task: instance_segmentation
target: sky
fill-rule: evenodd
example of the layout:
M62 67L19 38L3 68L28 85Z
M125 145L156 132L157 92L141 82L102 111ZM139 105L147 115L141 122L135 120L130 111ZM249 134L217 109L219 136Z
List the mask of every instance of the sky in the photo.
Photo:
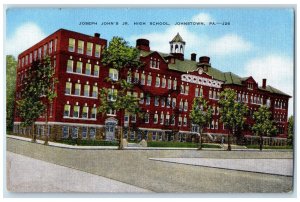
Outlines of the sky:
M212 66L224 72L229 71L243 77L252 76L260 86L263 78L267 78L267 84L279 89L293 96L294 42L294 10L286 8L187 8L182 9L176 8L169 9L155 8L36 8L11 8L6 10L6 37L5 52L15 56L52 33L61 28L92 35L96 32L109 41L114 36L121 36L134 47L136 39L143 38L150 40L150 48L157 51L169 53L169 42L178 32L186 42L185 51L185 58L190 59L190 53L196 53L198 57L206 55L210 57ZM201 22L205 25L175 25L176 22ZM293 114L293 99L289 100L289 115ZM169 25L149 25L151 22L165 22ZM118 22L118 25L101 25L103 22ZM230 25L210 25L210 22L221 23L225 22ZM80 25L80 22L93 22L98 24L88 25ZM134 25L134 22L145 22L147 25ZM125 21L129 25L122 25Z

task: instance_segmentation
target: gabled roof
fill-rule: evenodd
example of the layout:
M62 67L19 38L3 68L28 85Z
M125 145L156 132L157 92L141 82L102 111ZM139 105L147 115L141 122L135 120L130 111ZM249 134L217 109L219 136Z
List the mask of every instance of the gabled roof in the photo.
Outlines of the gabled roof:
M177 34L170 42L170 43L175 42L181 42L185 44L185 42L182 37L181 37L179 33L177 33Z
M280 90L273 87L269 85L267 85L265 89L261 87L259 87L260 90L264 90L272 93L283 95L291 97L291 96L281 91Z
M215 79L224 82L224 84L242 85L242 81L244 81L250 78L252 76L246 77L241 77L231 72L223 72L215 68L210 66L207 71L206 73L211 76ZM170 70L178 71L184 73L195 71L198 69L197 62L195 61L184 59L183 61L181 60L175 59L175 63L171 63L167 65ZM173 56L172 55L165 53L153 51L146 51L140 50L140 56L145 57L155 52L159 54L164 60L166 62L167 62L166 58L169 56ZM268 85L265 90L261 87L259 87L260 90L267 91L271 93L278 94L291 97L291 96L273 87Z

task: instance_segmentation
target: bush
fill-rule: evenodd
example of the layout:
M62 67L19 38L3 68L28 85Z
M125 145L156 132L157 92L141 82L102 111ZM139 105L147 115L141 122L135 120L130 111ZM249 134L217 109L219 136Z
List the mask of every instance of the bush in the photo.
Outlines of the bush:
M148 147L171 147L188 148L198 148L199 144L195 143L187 142L147 142ZM221 148L220 145L212 144L202 144L202 147L205 148Z
M57 141L57 142L65 144L73 145L77 145L75 144L82 146L118 146L118 142L114 141L110 141L94 140L88 140L72 139L62 139L64 140Z
M293 149L293 147L289 145L285 146L273 146L265 145L267 146L263 145L263 149ZM250 149L259 149L259 145L247 145L246 147Z

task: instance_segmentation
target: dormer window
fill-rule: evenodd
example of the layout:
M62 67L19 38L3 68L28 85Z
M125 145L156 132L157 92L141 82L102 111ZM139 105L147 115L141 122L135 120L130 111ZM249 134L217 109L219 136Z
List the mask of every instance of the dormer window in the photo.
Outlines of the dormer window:
M253 83L247 83L248 90L249 89L253 89Z
M150 68L157 69L159 69L160 62L159 58L158 61L156 58L152 58L151 56L150 61Z

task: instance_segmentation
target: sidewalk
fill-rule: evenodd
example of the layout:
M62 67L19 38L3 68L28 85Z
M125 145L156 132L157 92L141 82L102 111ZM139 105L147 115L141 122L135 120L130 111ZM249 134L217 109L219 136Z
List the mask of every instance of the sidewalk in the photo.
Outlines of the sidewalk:
M50 147L51 146L64 148L73 149L77 149L96 150L100 150L98 149L105 150L115 150L119 148L116 146L85 146L71 145L54 142L49 141L48 143ZM197 148L180 148L162 147L134 147L130 146L123 149L128 150L197 150ZM31 142L31 139L29 138L12 135L6 135L6 137L20 140L24 141ZM208 148L204 150L221 150L223 149L212 148ZM38 145L39 144L43 144L45 142L42 140L37 140Z
M87 150L116 150L119 148L116 146L87 146L71 145L48 141L49 146L72 149ZM125 147L124 150L196 150L199 148L193 148L173 147L142 147L140 146L136 147L129 143L128 147ZM260 151L257 149L249 149L244 146L235 145L231 145L232 149L232 151ZM31 142L31 139L29 138L12 135L7 134L6 137L20 140L24 141ZM227 150L227 144L224 144L222 148L202 148L202 150L209 151L223 151ZM291 151L290 149L265 149L262 151L276 151L280 152ZM37 144L42 144L45 142L42 140L37 140Z
M8 191L13 192L86 192L95 192L110 193L114 192L121 193L127 193L132 192L137 193L152 192L149 190L145 189L122 182L82 171L67 167L54 164L10 152L7 152L7 164L6 162L7 170L6 187Z

